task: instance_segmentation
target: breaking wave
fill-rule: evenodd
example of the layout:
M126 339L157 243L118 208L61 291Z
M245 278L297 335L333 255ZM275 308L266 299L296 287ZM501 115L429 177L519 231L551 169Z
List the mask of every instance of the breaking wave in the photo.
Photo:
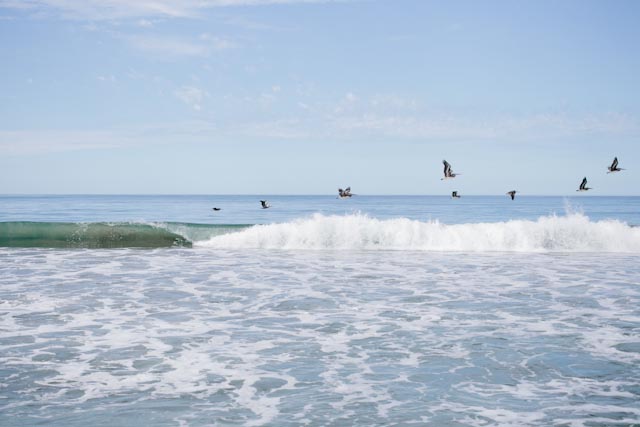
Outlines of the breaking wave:
M402 218L380 220L361 214L327 216L320 214L289 222L264 225L236 225L173 223L82 223L32 222L0 222L0 247L83 248L131 248L200 247L234 249L256 248L271 249L390 250L448 251L463 252L601 252L640 253L640 229L617 220L592 221L582 213L571 213L564 216L544 216L534 220L517 220L489 223L444 224L438 221L421 221Z
M572 213L565 216L545 216L535 220L512 220L503 222L487 223L444 224L437 221L425 222L403 218L380 220L360 214L340 216L328 216L316 214L309 218L283 223L253 226L240 231L216 236L206 241L194 242L196 246L216 248L314 249L361 250L412 250L435 251L484 252L609 252L640 253L640 228L615 220L592 221L584 214Z

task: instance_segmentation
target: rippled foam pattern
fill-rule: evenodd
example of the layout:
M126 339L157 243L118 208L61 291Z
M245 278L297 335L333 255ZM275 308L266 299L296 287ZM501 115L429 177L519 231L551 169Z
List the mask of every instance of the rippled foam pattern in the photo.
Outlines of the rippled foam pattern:
M7 427L31 425L83 426L140 425L167 426L374 426L631 426L640 423L640 256L632 254L439 253L415 251L326 251L234 250L197 248L142 250L0 249L0 425ZM624 249L633 249L632 230L616 222L591 223L581 217L458 227L398 220L378 223L364 217L319 218L302 222L248 230L208 241L212 244L305 245L309 247L374 246L376 238L389 247L396 245L443 245L458 232L460 237L450 248L468 244L470 236L509 246L508 232L537 238L527 248L606 247L600 230L609 230ZM420 237L416 242L393 233L413 228ZM349 229L349 239L336 235ZM592 229L590 233L579 231L581 225ZM428 237L433 230L444 236Z
M479 252L489 251L546 252L625 252L640 253L640 229L616 220L591 221L583 214L570 214L566 216L541 216L537 221L523 220L489 223L471 223L447 225L437 221L425 222L403 218L380 220L363 215L327 216L317 214L310 218L279 224L259 225L235 233L219 235L206 242L196 242L197 245L218 248L320 249L356 249L409 250Z

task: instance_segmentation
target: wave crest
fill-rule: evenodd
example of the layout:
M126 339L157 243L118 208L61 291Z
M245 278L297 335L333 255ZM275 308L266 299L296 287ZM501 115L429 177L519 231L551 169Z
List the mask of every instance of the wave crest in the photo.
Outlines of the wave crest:
M535 220L514 220L492 223L472 223L448 225L435 221L425 222L403 218L380 220L360 214L340 216L328 216L316 214L309 218L284 223L254 226L241 231L214 237L207 241L197 242L196 246L217 248L317 249L362 250L409 250L478 252L613 252L640 253L640 228L635 228L616 220L591 221L583 214L574 213L566 216L545 216Z

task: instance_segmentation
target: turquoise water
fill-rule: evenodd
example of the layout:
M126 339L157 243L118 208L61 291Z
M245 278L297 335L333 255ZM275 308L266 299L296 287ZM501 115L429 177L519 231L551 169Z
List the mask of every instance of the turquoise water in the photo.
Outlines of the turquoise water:
M27 222L26 238L46 230L62 242L82 228L88 240L135 230L134 234L106 241L129 242L120 246L79 244L53 248L44 243L27 247L0 247L0 426L102 426L125 425L172 426L248 425L281 426L640 426L640 226L640 198L482 197L391 197L357 196L348 200L317 196L266 197L274 207L260 210L259 196L26 196L0 198L0 241L15 238L12 229ZM134 242L169 236L188 240L192 245L159 244L147 249Z

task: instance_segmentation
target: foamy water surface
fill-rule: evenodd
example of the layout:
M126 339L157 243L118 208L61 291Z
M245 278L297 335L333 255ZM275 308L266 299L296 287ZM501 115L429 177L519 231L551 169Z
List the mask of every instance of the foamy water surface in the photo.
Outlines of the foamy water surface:
M222 250L204 249L82 250L2 249L0 253L0 426L37 425L209 425L336 426L340 425L515 426L591 426L634 425L640 422L640 315L640 256L617 254L477 254L404 251L342 251Z

